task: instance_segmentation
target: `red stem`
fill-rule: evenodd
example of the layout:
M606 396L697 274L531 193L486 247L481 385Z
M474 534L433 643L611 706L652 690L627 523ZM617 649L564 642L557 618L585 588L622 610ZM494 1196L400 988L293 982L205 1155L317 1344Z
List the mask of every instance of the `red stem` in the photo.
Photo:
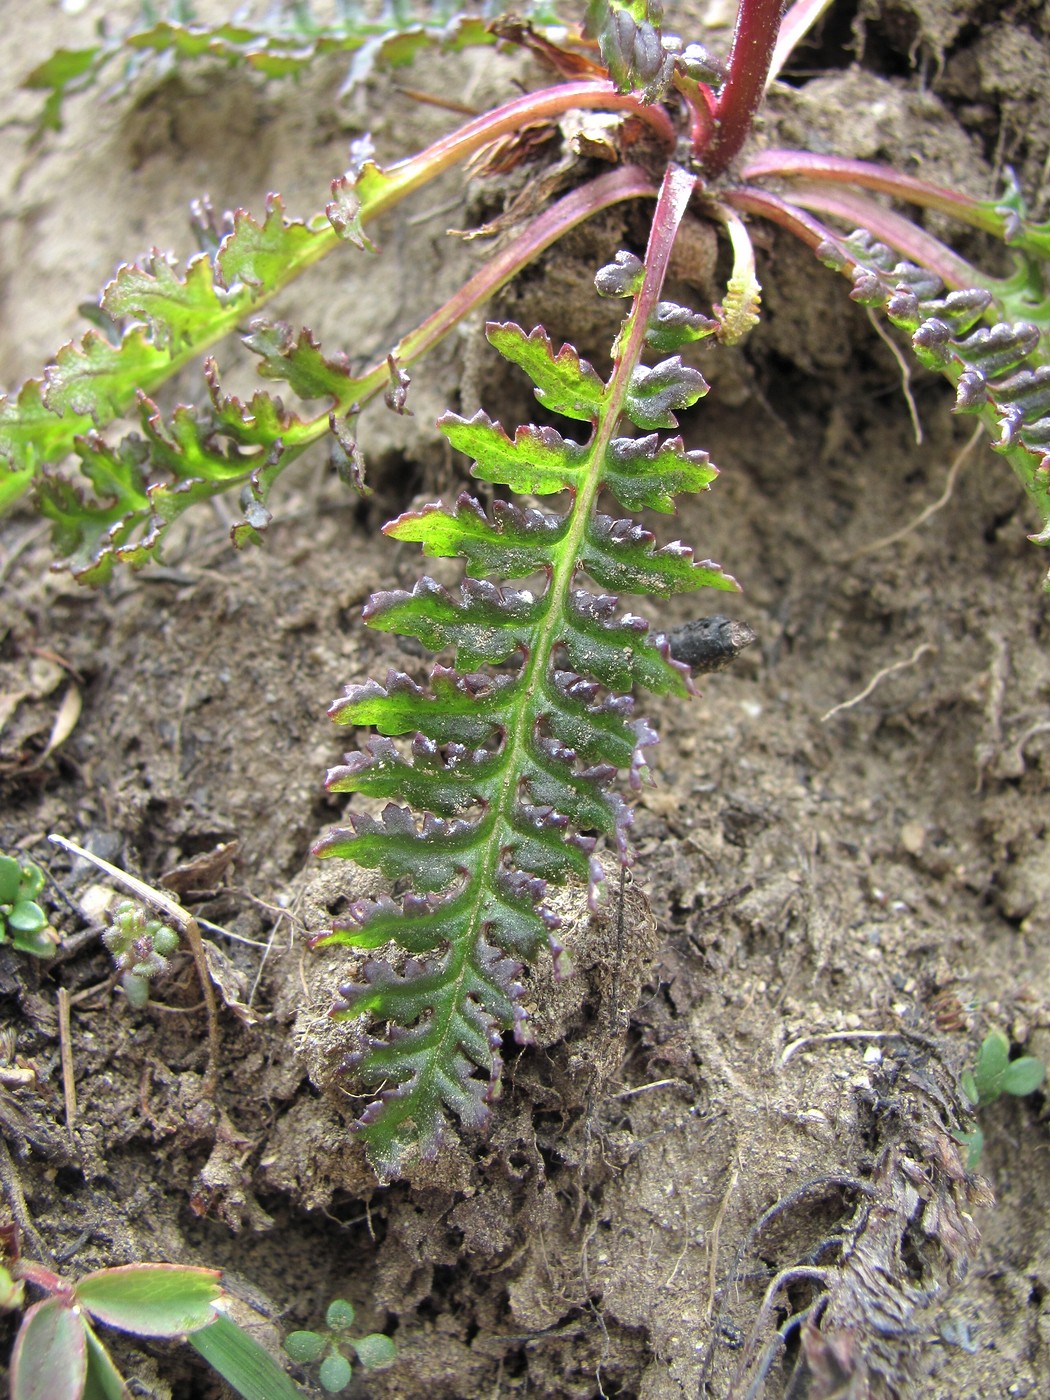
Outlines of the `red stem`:
M725 203L742 212L766 218L786 229L814 251L821 242L827 240L833 242L848 261L848 254L841 236L834 232L806 213L767 190L755 187L742 187L723 192L721 197Z
M728 61L729 75L719 96L715 111L714 137L706 152L697 152L706 176L715 177L723 174L742 147L762 99L781 23L784 0L740 0L732 47Z
M501 136L519 131L526 123L561 117L568 109L579 108L628 111L651 127L669 149L674 149L676 131L665 110L657 104L644 105L634 93L621 94L610 81L582 81L563 84L521 96L471 121L418 154L383 168L383 187L368 204L367 215L371 219L442 171L473 154L485 144Z
M42 1289L54 1296L73 1296L73 1285L59 1276L46 1266L33 1260L20 1259L9 1268L13 1278L22 1280Z
M792 150L766 150L749 159L740 172L741 179L748 182L765 177L798 178L841 185L847 183L882 192L923 207L936 209L972 226L1003 237L1004 218L988 206L963 193L898 172L890 167L859 160L820 155Z
M447 303L401 341L393 352L399 363L404 364L425 354L476 306L491 298L516 274L576 225L615 203L638 198L655 197L657 193L650 176L638 166L620 166L573 191L535 217L523 233L491 255L489 259Z
M829 212L865 228L904 256L936 273L949 289L985 286L988 279L942 244L899 215L867 201L861 196L842 191L839 199L813 200L812 206L822 212ZM725 203L743 212L766 218L786 229L814 250L823 241L832 242L850 265L856 265L840 233L826 226L799 207L766 190L756 187L739 187L721 195Z
M896 211L884 207L858 191L832 186L803 186L792 191L792 202L820 214L829 214L856 228L864 229L914 262L936 273L948 287L959 289L986 285L988 278L942 242Z

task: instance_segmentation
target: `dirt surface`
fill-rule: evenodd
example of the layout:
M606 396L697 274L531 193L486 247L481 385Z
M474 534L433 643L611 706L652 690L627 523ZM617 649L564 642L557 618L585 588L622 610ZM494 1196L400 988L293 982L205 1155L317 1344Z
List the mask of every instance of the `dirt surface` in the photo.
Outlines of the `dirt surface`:
M959 472L950 499L926 524L880 546L938 498L971 425L951 418L946 387L916 372L911 385L925 441L916 447L895 359L838 281L783 237L758 229L766 314L743 351L700 357L714 387L687 430L723 470L712 492L686 504L674 528L742 582L728 606L759 638L694 704L655 702L657 783L639 797L622 951L615 907L590 920L578 891L562 896L574 977L529 974L534 1044L515 1055L489 1137L466 1137L408 1180L381 1188L348 1131L356 1101L340 1068L347 1033L326 1015L348 960L304 943L373 878L310 858L310 845L342 810L321 783L345 744L323 713L347 681L425 663L359 624L369 592L415 578L417 558L377 534L383 518L464 479L431 426L447 404L515 421L528 410L528 392L491 364L473 331L447 346L412 390L412 419L377 413L362 434L377 495L362 506L317 462L286 481L265 549L234 554L220 516L190 515L162 566L90 594L47 568L46 533L30 515L14 516L0 532L0 843L48 866L48 906L66 941L50 966L0 950L0 1019L33 1084L3 1090L6 1203L68 1273L145 1258L221 1265L261 1336L318 1323L332 1296L353 1300L363 1327L397 1339L396 1367L355 1384L377 1400L501 1397L858 1396L1000 1397L1050 1394L1050 1178L1042 1093L984 1109L982 1175L966 1174L957 1079L991 1025L1006 1030L1016 1051L1050 1059L1050 670L1044 560L1025 538L1035 524L1009 471L981 441ZM2 129L0 380L12 387L81 327L75 304L150 243L186 252L185 205L206 188L217 205L259 207L270 188L302 215L322 206L351 136L370 126L382 158L413 149L455 119L396 97L387 79L343 100L338 63L297 84L265 86L205 66L107 106L85 99L32 156L16 123ZM984 197L1010 163L1040 216L1046 218L1050 34L1040 5L865 3L839 5L772 97L758 140L891 161ZM180 956L143 1012L127 1006L98 937L98 872L46 843L55 830L153 884L229 842L223 859L172 878L205 927L225 990L220 1084L206 1094L205 1026L192 962ZM380 235L389 256L358 280L348 256L277 309L364 358L411 325L416 288L435 306L479 254L442 236L470 219L451 184ZM578 305L584 341L606 344L589 277L633 232L628 214L590 229L505 296L503 311L566 335ZM16 81L57 44L85 43L93 18L8 0L0 85L14 119L36 110ZM116 1344L141 1396L217 1396L208 1371L179 1351ZM509 90L522 64L482 55L456 71L456 95L478 106ZM65 1123L56 992L69 990L77 1114ZM778 1328L823 1298L822 1330ZM447 92L448 74L423 65L411 82ZM685 601L662 609L660 624L686 620ZM811 1380L788 1387L802 1348Z

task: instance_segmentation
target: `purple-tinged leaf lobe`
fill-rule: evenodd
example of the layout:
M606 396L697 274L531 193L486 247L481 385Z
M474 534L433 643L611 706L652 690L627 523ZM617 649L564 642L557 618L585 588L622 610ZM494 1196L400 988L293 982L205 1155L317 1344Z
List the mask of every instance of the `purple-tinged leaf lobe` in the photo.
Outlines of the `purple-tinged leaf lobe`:
M594 515L588 525L585 545L580 560L581 565L600 586L620 591L670 597L677 593L710 587L724 591L739 591L739 584L710 560L695 561L691 549L676 541L658 548L652 533L631 521L614 519L603 515Z
M600 296L609 297L630 298L635 296L643 282L645 269L641 259L629 252L622 250L617 252L613 262L602 267L595 276L595 286Z
M646 331L646 341L649 346L661 353L674 352L705 337L717 334L721 322L669 301L660 301L657 306Z
M625 407L627 414L635 425L644 430L673 428L677 426L675 412L689 407L708 392L709 387L699 371L683 363L680 356L674 356L652 367L638 366L632 374Z
M401 541L421 543L428 557L465 557L474 571L482 574L499 573L508 578L523 577L546 569L550 562L551 552L564 538L568 525L568 517L519 507L500 501L494 501L490 520L477 500L466 493L460 493L451 512L439 504L424 506L420 511L408 512L384 527L384 533Z
M332 199L325 208L326 216L340 237L350 242L363 251L374 253L378 251L375 245L364 232L361 224L362 202L357 186L357 179L351 175L343 175L331 183Z
M573 488L588 460L587 449L562 436L553 428L529 426L518 428L512 441L501 426L480 410L468 421L448 412L437 423L453 447L474 459L476 466L473 474L496 485L505 485L522 494L546 495Z
M151 329L153 343L160 348L174 351L199 339L201 329L222 315L229 300L228 294L215 286L211 259L202 254L190 260L183 277L163 254L155 249L140 264L122 265L102 293L101 306L114 319L131 318L146 322Z
M261 359L257 372L264 377L285 381L296 395L305 400L330 398L334 404L342 401L353 382L353 378L347 357L341 353L326 358L312 332L307 328L301 328L297 337L289 323L259 317L251 322L244 344Z
M537 398L548 409L571 419L589 422L597 421L603 402L605 387L591 365L570 345L566 344L555 355L549 336L540 326L527 335L515 323L490 323L485 327L488 340L505 358L519 365L533 381Z

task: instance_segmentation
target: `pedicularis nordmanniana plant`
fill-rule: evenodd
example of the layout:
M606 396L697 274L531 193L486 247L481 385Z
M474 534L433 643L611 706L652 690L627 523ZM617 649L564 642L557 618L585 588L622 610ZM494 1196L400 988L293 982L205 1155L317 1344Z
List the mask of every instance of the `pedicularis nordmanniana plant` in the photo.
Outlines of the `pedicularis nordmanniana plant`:
M543 408L575 425L579 440L546 425L506 429L483 414L440 420L449 443L473 461L473 475L513 496L552 498L549 510L498 499L488 512L470 494L403 515L385 527L388 535L467 562L458 590L422 578L413 590L376 593L364 611L370 626L412 637L448 657L422 686L401 672L351 687L330 713L338 722L375 731L329 778L330 789L389 799L380 819L358 815L317 848L411 883L408 895L353 904L347 922L318 941L385 950L344 993L338 1015L387 1023L384 1037L363 1036L354 1072L376 1095L356 1124L380 1173L395 1176L413 1153L433 1154L450 1115L481 1126L499 1085L501 1035L523 1029L518 975L558 934L544 897L548 881L578 876L600 897L596 840L610 838L626 863L629 816L618 775L638 785L655 731L634 712L633 691L690 694L691 673L620 597L736 587L730 577L677 541L663 545L630 512L672 512L678 495L708 488L716 468L669 433L708 386L686 358L691 342L737 343L759 318L759 289L746 220L763 217L789 230L853 283L852 296L906 331L919 358L957 385L957 409L982 418L1034 504L1042 543L1050 543L1050 226L1029 223L1018 189L985 203L878 165L783 149L740 155L768 83L828 0L741 0L729 58L660 33L654 7L641 0L593 0L584 35L544 23L439 17L415 26L402 9L371 29L347 6L334 28L315 27L300 5L284 27L199 26L178 17L125 36L125 51L184 57L207 50L273 74L295 69L309 52L354 51L358 67L438 45L454 70L456 48L497 37L527 46L558 75L554 85L516 97L420 152L382 169L360 142L320 216L292 221L275 194L259 220L242 210L217 222L205 205L194 217L200 250L182 269L161 253L121 268L100 299L105 331L91 331L0 408L0 499L10 503L30 489L69 568L85 583L104 583L119 562L138 567L157 555L169 524L196 502L236 489L244 514L231 533L237 545L257 540L269 521L273 483L310 444L323 440L348 484L364 485L356 414L377 395L402 409L410 372L447 332L576 224L623 200L647 201L653 214L645 253L611 250L596 292L625 301L607 378L541 329L490 323L488 341L531 379ZM302 329L256 315L289 281L347 243L369 276L374 220L453 165L483 162L497 142L502 164L527 161L535 143L520 137L578 108L620 119L606 143L618 162L592 178L582 161L577 188L528 217L460 290L361 374ZM261 389L247 404L224 391L214 359L203 358L204 394L164 415L152 396L160 386L255 314L244 337L264 377L327 407L312 418ZM686 217L711 221L728 236L734 268L722 302L705 315L661 298L675 237ZM872 194L943 213L1006 242L1016 253L1016 274L1003 280L985 274ZM30 80L51 92L44 119L55 122L64 92L90 81L112 57L113 44L56 56ZM138 432L105 436L108 425L137 414Z

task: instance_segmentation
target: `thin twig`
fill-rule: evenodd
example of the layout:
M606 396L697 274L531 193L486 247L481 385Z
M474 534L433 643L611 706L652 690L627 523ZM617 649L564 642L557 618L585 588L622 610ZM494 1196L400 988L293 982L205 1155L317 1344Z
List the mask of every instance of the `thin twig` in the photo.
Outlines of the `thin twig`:
M744 1400L758 1400L762 1394L765 1381L774 1363L786 1348L788 1338L791 1332L799 1328L810 1318L817 1322L827 1303L827 1295L821 1295L807 1307L791 1315L780 1327L759 1358L756 1370Z
M114 971L105 981L83 989L71 995L69 999L71 1007L85 1002L95 995L111 991L115 986L121 975L119 971Z
M206 929L210 932L217 933L235 942L248 946L264 949L270 949L270 943L245 937L208 920L198 915L197 920L199 926Z
M915 532L946 505L952 497L959 474L985 433L984 424L978 424L970 438L956 456L949 469L941 496L934 502L926 507L909 523L888 535L863 546L849 555L843 562L851 562L889 547Z
M180 927L189 943L202 989L207 1016L208 1036L208 1069L201 1086L202 1094L209 1097L214 1094L218 1079L220 1040L217 1005L200 931L196 919L169 895L150 886L61 835L51 833L49 840L100 869L142 901L163 913Z
M901 377L901 390L909 411L916 446L921 446L923 442L923 432L917 409L911 390L911 368L897 344L887 332L875 315L872 309L868 308L868 317L876 333L890 351L897 364Z
M780 1067L785 1066L797 1051L808 1045L839 1041L860 1040L906 1040L919 1043L925 1048L937 1051L937 1043L931 1038L909 1030L900 1029L889 1031L875 1031L861 1030L832 1032L803 1036L790 1043L781 1054Z
M708 1298L704 1316L709 1320L713 1312L716 1293L717 1269L720 1246L720 1234L732 1194L736 1187L739 1177L739 1168L734 1168L715 1217L710 1235L708 1266Z
M868 697L885 678L894 673L912 667L925 653L935 653L936 649L932 644L925 642L918 646L909 658L899 661L879 670L863 690L853 697L832 707L821 718L821 723L825 723L836 714L854 707Z
M801 1265L782 1270L770 1281L744 1348L744 1362L737 1375L747 1366L764 1330L772 1319L777 1295L785 1288L801 1283L828 1284L830 1275L827 1269L811 1266ZM753 1400L758 1393L753 1386L748 1389L746 1400Z
M686 1081L679 1078L667 1078L633 1087L608 1096L611 1100L622 1100L652 1090L670 1086L685 1085Z
M457 114L461 114L469 117L475 117L479 115L478 108L448 97L425 92L417 89L403 86L399 86L395 89L402 95L406 96L422 105L431 105Z
M58 989L58 1017L63 1093L67 1131L71 1132L77 1115L77 1106L70 1026L71 997L67 988L63 987Z
M253 1007L256 994L260 985L264 969L273 947L276 936L282 917L288 917L290 928L290 932L294 933L294 916L291 911L286 910L279 913L270 931L269 937L263 951L249 995L247 1003L249 1008ZM288 946L291 947L291 939Z
M790 1211L813 1192L831 1187L853 1190L870 1198L875 1196L875 1188L863 1180L841 1173L830 1173L802 1183L770 1206L749 1229L737 1249L735 1260L724 1287L726 1293L733 1282L746 1281L741 1271L744 1258L769 1224L778 1217ZM705 1349L700 1372L700 1381L704 1382L710 1371L718 1342L719 1328L726 1315L727 1305L724 1301L711 1337ZM709 1271L710 1290L707 1316L710 1317L715 1295L715 1275L713 1268Z

